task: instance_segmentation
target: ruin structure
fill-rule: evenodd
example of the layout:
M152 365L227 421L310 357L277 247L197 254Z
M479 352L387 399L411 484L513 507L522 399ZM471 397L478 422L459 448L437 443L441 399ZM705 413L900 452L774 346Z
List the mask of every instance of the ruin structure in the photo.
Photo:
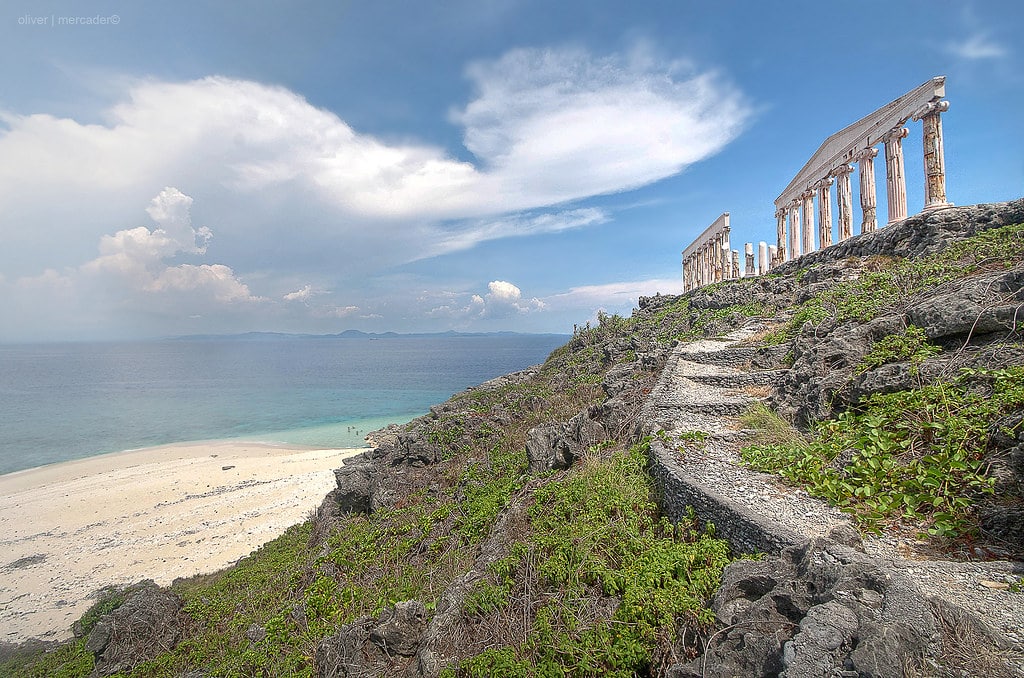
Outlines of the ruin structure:
M721 280L763 274L779 264L852 237L854 218L852 174L857 171L861 234L878 229L875 161L881 145L884 151L887 213L887 224L907 218L906 173L902 142L909 134L906 124L910 121L922 122L924 179L924 211L949 206L946 195L941 115L950 106L945 99L945 77L939 75L832 135L824 141L775 201L776 245L759 244L755 263L753 243L745 243L742 267L738 250L731 250L729 242L729 213L724 213L683 251L683 289L687 291ZM837 220L833 224L832 189L834 185Z

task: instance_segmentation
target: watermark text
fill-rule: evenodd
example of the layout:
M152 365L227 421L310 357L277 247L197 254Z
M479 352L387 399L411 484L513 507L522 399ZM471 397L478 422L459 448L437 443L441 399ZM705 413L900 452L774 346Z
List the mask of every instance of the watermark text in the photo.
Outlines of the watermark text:
M25 14L17 18L18 26L35 27L89 26L105 26L118 25L122 19L118 14L104 15L58 15L54 14L46 15Z

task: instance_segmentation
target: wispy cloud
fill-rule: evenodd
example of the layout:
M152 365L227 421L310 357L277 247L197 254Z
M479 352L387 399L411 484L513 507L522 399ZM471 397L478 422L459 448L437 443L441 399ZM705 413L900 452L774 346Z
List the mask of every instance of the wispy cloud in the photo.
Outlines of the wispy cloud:
M946 46L947 51L957 57L967 60L973 61L991 59L999 59L1009 55L1009 50L1003 45L992 37L991 33L978 31L964 39L948 42Z

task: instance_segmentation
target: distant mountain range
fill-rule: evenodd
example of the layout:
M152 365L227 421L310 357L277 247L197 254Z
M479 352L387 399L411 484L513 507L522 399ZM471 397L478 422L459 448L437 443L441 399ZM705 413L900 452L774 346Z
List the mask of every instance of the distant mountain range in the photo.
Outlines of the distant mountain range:
M235 334L199 334L168 337L173 340L228 340L257 341L291 339L357 339L368 340L414 338L467 337L538 336L571 336L566 334L554 333L526 333L509 331L491 332L464 332L450 331L431 333L399 333L395 332L369 333L351 329L339 333L329 334L317 334L266 332L251 332Z

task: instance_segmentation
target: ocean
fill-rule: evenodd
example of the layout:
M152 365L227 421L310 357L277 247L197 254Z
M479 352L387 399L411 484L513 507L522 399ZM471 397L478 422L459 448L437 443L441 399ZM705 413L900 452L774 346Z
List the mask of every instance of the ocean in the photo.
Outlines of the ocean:
M221 439L240 439L321 447L356 447L364 445L363 435L391 423L404 423L465 388L541 362L569 338L561 335L446 335L369 338L245 335L227 338L196 338L127 342L0 345L0 474L94 455L179 442Z

